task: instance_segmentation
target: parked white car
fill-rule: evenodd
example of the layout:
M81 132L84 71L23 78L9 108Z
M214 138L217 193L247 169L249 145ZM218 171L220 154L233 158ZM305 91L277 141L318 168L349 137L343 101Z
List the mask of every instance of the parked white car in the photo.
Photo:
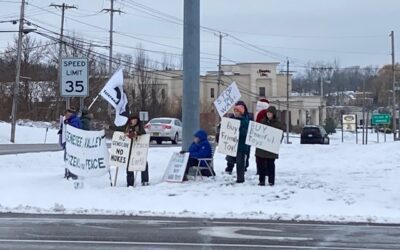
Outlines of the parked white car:
M179 119L173 118L161 117L163 118L154 118L149 121L145 126L146 133L150 135L150 141L155 140L159 145L164 141L171 141L175 145L182 137L182 124Z

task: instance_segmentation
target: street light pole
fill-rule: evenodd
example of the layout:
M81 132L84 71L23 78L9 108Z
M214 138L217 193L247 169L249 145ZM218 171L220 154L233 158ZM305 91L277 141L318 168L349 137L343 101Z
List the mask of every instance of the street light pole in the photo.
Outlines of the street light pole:
M394 140L396 140L396 123L397 119L396 106L396 89L395 70L395 65L394 38L394 31L391 31L391 35L390 33L391 38L392 54L391 52L392 58L392 75L393 93L393 102L392 100L393 105L392 124Z
M12 115L11 113L12 119L11 134L10 141L14 143L15 141L16 122L17 108L18 101L19 87L20 76L21 58L22 39L23 31L24 14L25 4L25 0L21 0L21 7L19 25L18 39L17 50L16 74L16 79L14 85L13 95L12 108Z

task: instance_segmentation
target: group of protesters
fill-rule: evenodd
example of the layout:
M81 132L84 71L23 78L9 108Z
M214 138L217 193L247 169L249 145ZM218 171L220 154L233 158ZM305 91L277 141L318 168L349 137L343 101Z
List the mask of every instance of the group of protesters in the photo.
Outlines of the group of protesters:
M233 108L233 115L227 117L239 120L240 122L238 146L236 156L226 156L227 164L225 170L226 174L231 174L236 164L236 183L245 183L245 173L249 165L250 151L250 146L245 143L250 120L251 120L246 104L242 101L237 101ZM199 159L212 158L212 148L207 134L204 130L200 129L194 133L193 142L186 152L184 149L181 153L189 152L189 159L185 170L184 181L188 180L187 176L189 172L190 167L200 165L201 176L215 176L215 169L205 167L206 162L199 162ZM255 153L255 157L257 169L257 175L259 175L259 186L266 186L266 177L268 177L268 185L272 187L275 183L275 160L278 159L279 155L256 147ZM64 123L79 129L87 130L91 130L91 119L94 117L89 113L87 109L83 109L79 117L75 108L71 107L65 111L64 118ZM139 136L146 134L143 124L138 115L131 115L124 126L119 127L111 126L111 130L124 132L127 137L134 141ZM270 106L263 110L259 111L255 120L256 122L282 130L282 125L277 118L277 111L274 106ZM141 172L141 181L143 186L149 185L149 166L146 162L146 170ZM134 172L127 169L126 175L127 177L127 186L133 186L135 178ZM65 178L77 179L76 175L65 169ZM269 102L265 99L260 101ZM62 127L59 132L61 136ZM62 144L65 150L65 143ZM218 134L216 140L218 143Z

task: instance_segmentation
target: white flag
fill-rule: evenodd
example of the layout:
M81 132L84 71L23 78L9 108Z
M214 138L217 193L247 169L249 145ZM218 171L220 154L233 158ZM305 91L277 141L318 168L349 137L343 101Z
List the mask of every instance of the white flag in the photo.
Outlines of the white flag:
M115 117L114 124L117 126L121 126L125 125L128 119L129 114L128 103L128 99L126 95L123 90L123 73L122 68L113 74L101 91L100 95L112 105L115 109Z

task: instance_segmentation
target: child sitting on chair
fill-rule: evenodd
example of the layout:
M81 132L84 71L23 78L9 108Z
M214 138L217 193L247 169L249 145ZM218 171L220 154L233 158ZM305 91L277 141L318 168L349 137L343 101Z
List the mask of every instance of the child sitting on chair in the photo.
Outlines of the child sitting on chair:
M210 144L208 140L208 136L206 132L205 131L200 129L195 133L193 138L193 142L190 146L188 151L189 153L189 159L186 167L184 181L187 180L187 175L189 171L189 168L194 166L198 166L199 162L198 158L199 159L204 158L212 158L212 149ZM215 172L212 168L212 172L207 168L206 163L207 162L201 161L199 166L204 167L200 169L202 177L203 176L215 176ZM181 153L185 153L185 151L181 151Z

